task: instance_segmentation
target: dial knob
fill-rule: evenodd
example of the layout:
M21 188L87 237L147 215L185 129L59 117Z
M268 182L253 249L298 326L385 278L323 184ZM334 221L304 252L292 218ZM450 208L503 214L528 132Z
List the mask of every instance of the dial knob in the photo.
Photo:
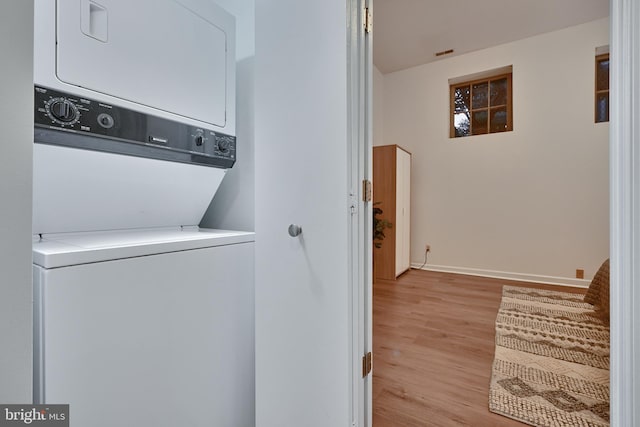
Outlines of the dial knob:
M229 151L230 145L230 141L226 138L218 138L217 141L217 147L220 152L225 153Z
M78 115L77 108L69 101L65 99L57 99L50 104L49 109L52 116L56 119L63 123L70 123L77 119Z

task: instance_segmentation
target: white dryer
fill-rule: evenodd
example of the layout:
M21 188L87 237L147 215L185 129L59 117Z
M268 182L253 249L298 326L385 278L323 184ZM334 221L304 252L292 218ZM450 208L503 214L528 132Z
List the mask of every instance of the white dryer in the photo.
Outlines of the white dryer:
M35 86L34 207L33 230L34 234L188 225L198 224L226 172L236 161L235 92L235 18L208 0L34 0L34 78Z

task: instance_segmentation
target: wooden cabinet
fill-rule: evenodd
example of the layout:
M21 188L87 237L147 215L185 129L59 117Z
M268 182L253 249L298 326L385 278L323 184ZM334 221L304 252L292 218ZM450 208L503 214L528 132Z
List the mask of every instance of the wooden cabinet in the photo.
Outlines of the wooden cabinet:
M383 213L377 218L386 219L393 224L391 229L385 229L385 237L380 248L374 248L375 277L392 280L410 268L410 199L411 153L396 145L373 147L373 202L380 202L375 206L382 209Z

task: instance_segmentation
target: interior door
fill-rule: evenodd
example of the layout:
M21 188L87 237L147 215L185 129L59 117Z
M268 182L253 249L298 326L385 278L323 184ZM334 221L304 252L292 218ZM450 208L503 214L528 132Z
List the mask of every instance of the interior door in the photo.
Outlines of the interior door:
M359 389L363 383L359 350L364 339L358 335L364 323L365 304L355 284L365 289L365 270L371 261L361 251L368 244L354 239L354 226L358 233L367 233L358 218L367 212L361 197L361 185L355 185L352 173L355 156L365 156L365 148L353 151L354 129L363 127L362 113L350 98L351 30L357 31L351 22L358 0L332 0L302 3L296 0L256 0L256 226L256 423L258 427L304 426L313 427L365 425L357 417L365 400ZM356 369L360 375L356 384Z

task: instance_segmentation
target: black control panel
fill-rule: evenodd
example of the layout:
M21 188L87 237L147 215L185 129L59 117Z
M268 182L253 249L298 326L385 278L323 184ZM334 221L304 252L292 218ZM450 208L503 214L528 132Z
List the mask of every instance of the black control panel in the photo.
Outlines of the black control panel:
M34 139L36 143L49 144L142 157L224 168L232 167L236 159L236 138L210 129L197 127L153 116L86 98L42 87L35 86L35 126Z

